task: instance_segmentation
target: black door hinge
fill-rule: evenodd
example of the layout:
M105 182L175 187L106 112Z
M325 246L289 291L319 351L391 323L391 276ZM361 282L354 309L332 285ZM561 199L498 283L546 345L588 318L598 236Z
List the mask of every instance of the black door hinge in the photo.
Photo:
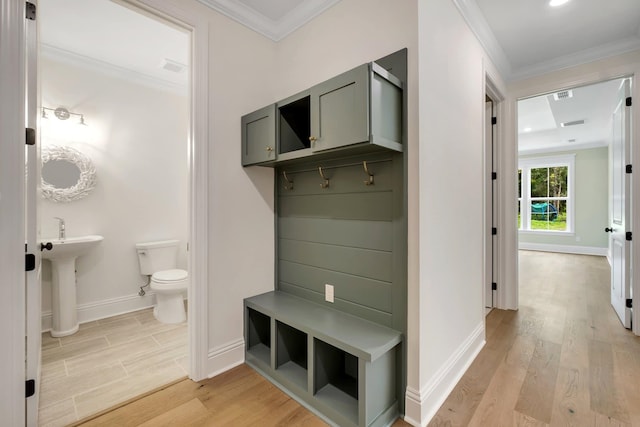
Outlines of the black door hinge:
M632 299L626 299L626 307L628 308L632 308Z
M492 282L492 290L497 290L497 284L496 282Z
M492 117L491 122L492 125L496 125L497 123L497 117Z
M626 165L625 170L627 174L631 174L632 172L632 166L633 165L630 164Z
M32 397L35 393L35 380L31 379L25 381L25 398Z
M632 232L628 231L627 233L626 231L626 239L627 241L631 241L632 239Z
M25 254L25 271L27 272L35 270L35 266L36 262L34 254Z
M497 235L497 229L496 227L492 227L492 235Z
M35 20L36 18L36 5L33 3L27 1L26 4L26 13L25 18L29 20Z
M492 180L496 180L497 178L497 172L492 172Z
M25 143L30 146L35 145L36 141L36 134L35 129L31 128L26 128L26 136Z
M626 106L628 107L632 106L632 97L627 97L626 100Z

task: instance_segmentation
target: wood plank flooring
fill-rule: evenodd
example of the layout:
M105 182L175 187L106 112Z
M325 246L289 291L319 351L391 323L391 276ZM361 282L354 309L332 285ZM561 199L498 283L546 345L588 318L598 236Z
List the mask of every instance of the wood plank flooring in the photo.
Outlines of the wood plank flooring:
M520 311L493 310L487 317L487 343L431 422L429 426L580 426L640 426L640 339L622 327L609 303L609 269L606 258L522 251L520 257ZM86 426L317 426L325 424L245 364L216 377L199 383L184 380L82 424ZM398 419L393 427L409 426L406 422Z
M148 391L186 376L188 372L187 324L169 325L158 322L154 317L151 308L79 325L79 332L66 337L52 338L48 332L42 333L42 368L40 392L39 425L50 427L63 426L104 410Z
M609 302L610 271L606 258L600 257L520 251L520 308L518 312L494 310L487 317L487 344L440 409L429 425L434 426L640 426L640 338L623 328Z

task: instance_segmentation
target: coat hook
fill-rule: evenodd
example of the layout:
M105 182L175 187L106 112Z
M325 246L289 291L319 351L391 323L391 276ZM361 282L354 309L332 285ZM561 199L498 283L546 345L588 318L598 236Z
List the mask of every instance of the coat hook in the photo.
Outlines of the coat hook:
M287 177L286 171L283 171L282 174L285 181L284 189L287 190L293 190L294 187L293 186L294 182Z
M322 166L319 166L318 169L320 175L324 182L320 184L320 187L323 188L328 188L330 184L330 182L328 178L324 175L323 171Z
M374 176L368 169L367 162L365 161L363 161L363 166L365 174L368 176L368 179L364 181L365 185L369 186L370 185L374 185Z

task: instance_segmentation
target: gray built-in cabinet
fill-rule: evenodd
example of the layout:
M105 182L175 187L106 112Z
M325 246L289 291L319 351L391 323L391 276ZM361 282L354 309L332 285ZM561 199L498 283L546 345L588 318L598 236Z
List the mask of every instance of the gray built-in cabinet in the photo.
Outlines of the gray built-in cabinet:
M403 394L406 387L406 275L407 258L405 145L406 133L404 87L406 83L406 49L378 60L362 65L304 91L242 117L242 164L275 167L275 266L274 291L246 298L244 302L245 359L248 364L333 426L378 427L390 425L404 409ZM335 300L326 302L325 288L327 284L334 286Z
M362 152L386 149L402 152L402 112L403 92L402 83L398 78L376 63L372 62L360 66L314 86L310 89L246 115L241 118L242 132L242 166L256 165L275 166L291 160L305 158L331 150L350 148Z

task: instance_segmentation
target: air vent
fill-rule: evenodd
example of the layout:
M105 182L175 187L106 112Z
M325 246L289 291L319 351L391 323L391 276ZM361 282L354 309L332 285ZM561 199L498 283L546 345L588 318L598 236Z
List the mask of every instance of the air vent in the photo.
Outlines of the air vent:
M558 92L557 92L553 94L554 101L558 101L568 99L573 97L573 91L571 90L566 90Z
M567 142L572 143L576 142L576 139L568 139Z
M165 70L170 71L175 73L179 73L183 72L186 68L186 65L180 63L176 61L174 61L166 58L162 60L161 67Z
M574 121L564 122L560 124L562 128L563 127L567 127L572 126L581 125L585 123L585 120L576 120Z

